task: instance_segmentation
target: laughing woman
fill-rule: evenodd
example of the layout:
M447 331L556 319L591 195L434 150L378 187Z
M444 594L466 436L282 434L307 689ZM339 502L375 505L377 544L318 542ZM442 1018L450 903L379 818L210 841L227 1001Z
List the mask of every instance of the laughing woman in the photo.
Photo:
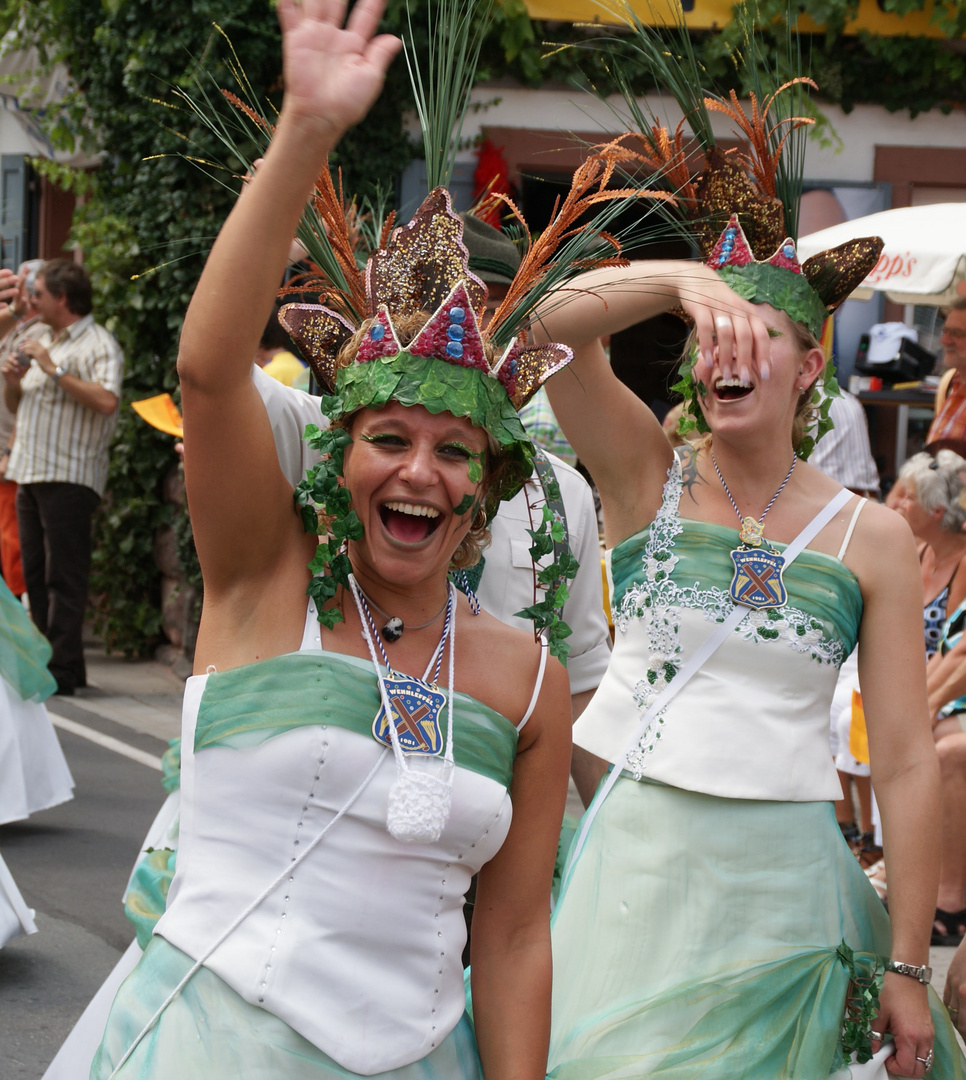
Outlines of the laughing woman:
M270 149L211 252L185 321L180 353L187 491L205 585L204 611L185 701L180 847L167 907L139 965L118 992L92 1077L344 1077L535 1079L544 1077L549 1027L549 890L569 767L569 699L565 671L532 639L471 608L447 581L449 570L471 563L489 511L522 481L532 454L500 378L491 378L466 295L482 303L482 284L467 272L459 222L441 191L372 258L369 317L356 327L319 306L289 314L310 338L334 427L317 436L329 454L299 495L299 508L279 469L268 419L251 379L251 358L273 301L291 237L328 152L375 98L398 42L374 35L382 4L359 0L344 31L338 2L280 0L285 80L284 105ZM463 893L479 870L473 941L474 1037L462 1005ZM349 544L343 553L304 529L319 518ZM452 364L458 340L478 365Z
M612 767L586 814L553 923L554 983L550 1073L552 1080L615 1078L819 1080L874 1052L892 1076L962 1078L965 1062L929 981L929 943L938 872L938 770L926 713L919 571L912 535L899 517L844 490L799 458L825 359L817 340L827 313L872 267L880 241L860 241L802 270L780 220L771 235L759 219L777 203L758 196L739 225L734 203L697 210L728 224L707 243L708 263L641 263L588 273L547 303L543 332L573 347L575 363L547 384L555 415L601 492L617 634L611 667L573 732L576 745ZM874 779L895 886L888 917L836 825L833 802L841 794L827 746L829 705L839 666L857 643ZM614 377L598 340L664 311L683 307L695 325L694 350L685 371L686 408L709 434L677 459L652 412ZM736 168L726 160L718 184L706 173L703 190L734 195ZM867 993L875 973L882 978L877 1010Z

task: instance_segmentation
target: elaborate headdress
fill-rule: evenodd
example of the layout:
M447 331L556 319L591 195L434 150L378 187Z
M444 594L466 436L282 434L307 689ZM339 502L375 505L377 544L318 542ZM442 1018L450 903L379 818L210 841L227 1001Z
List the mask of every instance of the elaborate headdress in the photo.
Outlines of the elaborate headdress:
M303 352L325 393L321 410L335 422L364 407L381 407L391 400L466 417L489 433L510 465L502 470L501 482L487 492L484 508L491 517L500 500L512 497L531 473L535 450L516 413L548 378L572 360L572 351L562 344L528 344L528 318L548 292L589 266L619 264L619 244L603 228L626 200L641 194L633 189L607 189L615 170L626 154L617 146L591 156L575 173L571 187L540 237L531 237L516 206L504 199L529 241L504 299L488 321L483 318L488 294L484 282L470 270L463 223L444 188L432 190L407 226L382 229L382 243L370 254L364 270L358 269L342 203L327 168L320 177L312 210L339 265L341 280L337 286L329 273L313 283L324 291L326 304L285 304L279 318ZM310 442L327 456L295 492L306 526L331 537L319 546L311 589L323 619L338 620L338 612L320 610L350 569L341 543L361 536L361 525L349 508L349 494L339 481L348 434L338 426L311 433ZM567 628L558 615L577 565L570 555L541 572L540 582L551 594L527 611L556 654L565 657ZM560 527L548 512L533 534L535 558L549 553ZM425 320L408 343L399 326ZM596 216L589 226L577 223L588 211Z
M750 114L746 113L733 89L727 97L701 87L703 76L682 23L676 49L638 18L625 3L619 3L618 12L634 28L634 48L662 87L672 91L685 115L673 134L654 117L648 122L624 80L625 95L638 132L617 141L630 151L630 142L639 142L633 154L639 165L659 176L677 197L673 207L681 218L679 227L696 243L706 260L737 294L753 303L765 303L783 311L819 338L825 321L872 269L884 245L879 237L858 238L799 262L795 247L804 158L803 133L815 121L805 114L808 87L817 88L809 77L792 77L768 95L761 89L758 46L753 31L747 31L749 62L745 72L758 89L750 91ZM680 381L674 388L686 398L681 430L707 429L699 408L694 404L693 355L682 365ZM748 152L718 147L711 125L710 112L724 113L736 123L736 135L747 140ZM819 408L817 438L829 429L828 396L839 393L833 371L827 367L823 394L816 388L812 400ZM684 133L686 124L704 157L703 166L695 173ZM810 451L813 440L807 438L798 452L804 457ZM798 66L798 57L789 56L790 67Z
M288 304L280 311L280 321L302 350L326 394L322 409L333 420L366 406L380 407L392 398L406 404L420 404L433 413L448 411L486 429L501 447L514 455L520 465L515 483L499 494L509 498L530 471L533 448L516 413L548 377L570 362L573 353L562 344L527 345L525 333L514 334L507 346L494 345L497 326L480 327L488 290L468 266L469 255L463 241L463 221L453 212L449 194L439 187L429 194L408 225L394 231L385 245L371 254L364 275L365 319L357 326L333 309L322 305ZM394 323L430 312L426 323L405 347ZM340 350L364 327L355 354L339 362Z

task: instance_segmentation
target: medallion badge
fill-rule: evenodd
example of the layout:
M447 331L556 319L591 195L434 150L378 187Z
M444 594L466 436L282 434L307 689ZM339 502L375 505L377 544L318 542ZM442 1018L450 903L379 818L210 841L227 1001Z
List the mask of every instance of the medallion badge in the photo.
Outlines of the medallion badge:
M788 599L782 576L784 558L780 553L763 548L755 549L735 549L730 552L735 568L729 591L733 602L754 609L779 608L785 605Z
M437 755L443 750L443 740L439 718L446 701L445 695L434 685L421 680L390 672L383 680L402 752ZM384 745L391 746L391 738L384 704L376 715L372 729L375 739Z

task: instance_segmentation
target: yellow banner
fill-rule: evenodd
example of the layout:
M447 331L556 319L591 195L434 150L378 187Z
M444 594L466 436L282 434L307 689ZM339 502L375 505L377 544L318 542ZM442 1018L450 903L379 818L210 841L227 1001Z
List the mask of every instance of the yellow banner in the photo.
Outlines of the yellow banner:
M941 37L945 36L930 22L934 8L932 0L920 11L901 16L882 11L877 0L860 0L856 18L846 23L845 34L856 34L862 30L883 36L918 36ZM619 24L623 21L617 13L622 5L598 0L524 0L531 19ZM683 19L689 28L699 30L719 28L731 21L733 4L730 0L683 0ZM675 25L678 17L670 13L667 4L650 2L646 0L629 0L628 5L643 23L650 25ZM799 21L798 28L803 33L819 32L823 27L804 15Z

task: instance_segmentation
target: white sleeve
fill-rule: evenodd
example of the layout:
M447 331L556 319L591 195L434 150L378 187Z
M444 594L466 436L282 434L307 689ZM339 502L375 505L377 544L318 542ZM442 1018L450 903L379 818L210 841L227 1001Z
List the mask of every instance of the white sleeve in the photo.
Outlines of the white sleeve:
M581 566L569 588L569 598L563 609L563 618L571 628L572 634L567 640L571 646L567 667L572 694L597 688L609 663L611 648L611 639L603 602L601 555L597 517L590 487L582 475L575 469L549 454L552 460L564 503L572 551Z
M565 508L572 552L580 564L563 611L563 617L572 630L567 666L572 694L597 687L608 663L610 654L610 637L604 609L597 521L589 485L577 471L552 455L548 455L554 467ZM513 498L501 506L491 525L491 544L484 550L485 566L478 592L480 603L488 612L508 624L532 632L532 622L517 617L516 613L534 603L534 573L529 551L532 542L526 530L532 526L527 504L528 496L536 505L534 520L539 520L543 499L542 491L531 483Z
M294 388L286 386L269 376L257 366L253 366L253 381L265 405L271 424L280 466L284 475L294 487L304 476L307 470L318 462L320 455L303 441L302 437L307 426L313 424L323 428L328 426L328 419L320 412L319 399Z

